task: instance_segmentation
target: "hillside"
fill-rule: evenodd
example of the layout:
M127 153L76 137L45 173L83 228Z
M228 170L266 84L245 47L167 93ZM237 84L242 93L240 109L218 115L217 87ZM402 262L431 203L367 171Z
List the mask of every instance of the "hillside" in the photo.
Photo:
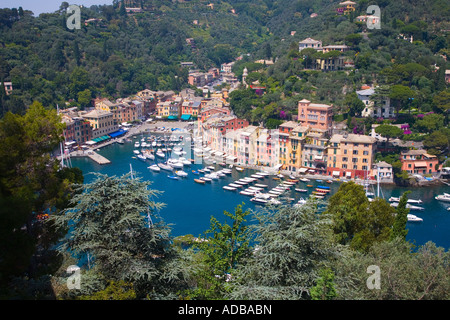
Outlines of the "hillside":
M69 102L82 108L90 105L90 100L95 97L122 97L146 88L154 90L179 90L187 86L188 70L180 67L180 62L191 61L201 70L232 61L241 54L252 53L249 62L270 56L279 62L267 70L274 91L283 93L283 100L278 94L269 98L268 103L276 101L282 106L291 106L292 102L284 98L299 92L323 101L343 103L346 88L379 81L378 72L397 63L415 62L427 67L436 64L442 66L441 73L445 68L445 63L437 54L448 55L448 22L449 4L445 1L377 1L382 11L382 30L369 30L363 41L352 37L364 31L364 24L353 21L357 15L364 14L368 4L367 0L358 1L355 13L349 16L338 15L336 11L340 1L317 0L297 1L282 0L274 1L265 0L191 1L148 0L144 1L125 1L125 7L139 8L141 12L128 14L121 10L121 1L115 1L113 5L82 7L82 28L78 30L67 30L65 9L69 3L62 3L59 11L34 17L26 10L0 9L0 80L13 83L14 90L12 95L1 94L1 114L10 111L21 113L35 100L52 107ZM292 55L299 41L307 37L318 38L325 44L349 43L354 46L348 56L356 54L355 64L360 73L347 75L334 74L300 74L304 68ZM399 33L414 35L414 44L396 41ZM299 76L303 82L294 84L286 79ZM237 74L242 72L243 64L236 64ZM444 89L442 83L431 91ZM194 39L192 43L186 42L190 38Z

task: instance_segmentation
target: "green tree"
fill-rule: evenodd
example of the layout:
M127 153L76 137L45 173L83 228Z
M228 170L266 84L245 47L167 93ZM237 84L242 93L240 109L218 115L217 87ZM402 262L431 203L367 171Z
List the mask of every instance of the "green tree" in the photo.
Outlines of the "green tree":
M211 222L210 229L206 231L204 236L196 246L200 251L204 268L197 277L202 281L198 281L198 287L189 293L190 296L202 299L223 299L227 291L227 283L230 277L232 277L237 264L250 253L249 245L250 237L246 223L246 218L250 213L250 211L242 211L242 205L238 205L233 214L224 210L224 215L230 219L231 224L225 223L221 223L215 218L211 216Z
M25 274L29 281L24 281L24 285L30 285L30 291L41 289L36 287L32 289L34 281L43 274L50 273L57 269L60 262L57 253L53 247L61 235L56 231L51 223L44 223L46 219L65 207L74 191L71 186L73 182L82 182L83 178L79 169L61 168L58 160L50 155L62 139L63 125L55 110L48 110L39 103L34 102L23 116L7 113L0 122L0 266L0 283L2 288L6 290L8 282L14 277L25 279ZM9 293L2 292L6 297Z
M341 244L348 244L352 248L362 251L366 251L376 242L386 240L390 238L391 230L394 220L394 209L384 199L378 198L369 203L363 187L353 182L349 182L341 185L339 189L334 195L330 197L326 213L331 215L333 222L333 229L336 241Z
M406 236L408 232L406 228L406 224L408 220L407 216L409 213L409 209L407 208L406 207L408 199L408 194L411 192L409 191L403 193L401 197L398 205L396 209L395 220L393 226L391 237L391 239L397 238L398 237L404 240L406 240Z
M406 107L408 102L410 98L414 98L416 95L414 91L410 88L406 86L402 85L394 85L391 87L391 91L389 97L392 99L396 109L397 115L399 111L399 110Z
M356 93L357 92L351 92L346 95L344 102L348 107L348 112L351 117L356 116L360 116L365 107L365 105L358 97Z
M84 90L77 93L77 100L81 107L83 109L91 106L92 94L91 90L87 89Z
M320 273L320 277L319 277L315 286L311 288L310 293L312 300L331 300L337 297L337 293L335 288L334 279L334 274L331 269L327 268L328 269L322 269Z
M232 289L229 295L231 299L254 299L293 300L310 298L310 290L316 283L321 268L326 267L327 262L337 257L338 248L332 242L329 216L317 214L317 201L309 200L307 204L300 207L283 206L267 207L255 213L257 222L251 226L255 236L255 243L253 254L246 259L239 265L231 283Z
M171 245L170 229L156 212L164 205L153 200L161 193L156 190L149 189L151 182L132 177L130 173L120 177L96 174L96 180L87 184L77 186L78 194L71 200L71 206L53 217L52 221L60 228L67 228L70 224L71 230L63 240L62 251L70 250L73 254L80 258L88 255L94 262L94 273L97 278L115 281L125 281L132 284L137 298L152 297L168 297L178 291L182 283L181 276L183 272L176 263L178 255ZM105 288L101 286L93 289L92 293Z
M375 243L367 253L352 251L343 252L343 257L334 262L336 288L340 299L349 300L445 300L450 298L449 292L450 288L449 267L448 261L450 253L430 242L416 248L410 243L398 238L393 240ZM380 276L380 289L369 290L367 286L368 274L367 268L372 265L379 266Z
M99 300L103 301L112 300L116 301L119 300L132 300L136 299L136 294L133 289L132 284L126 282L122 280L118 281L110 281L109 285L103 290L94 293L94 294L86 296L80 296L77 300Z
M395 138L401 137L403 134L403 130L400 128L396 126L385 124L381 124L375 128L375 132L386 138L385 147L386 148L388 148L390 139Z

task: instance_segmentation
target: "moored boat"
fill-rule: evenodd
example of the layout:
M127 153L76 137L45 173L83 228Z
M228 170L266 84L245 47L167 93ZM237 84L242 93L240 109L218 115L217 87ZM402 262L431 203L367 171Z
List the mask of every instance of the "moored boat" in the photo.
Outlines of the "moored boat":
M158 172L162 171L161 170L161 169L158 165L154 164L148 167L148 168L153 171Z
M443 195L439 195L434 198L437 200L446 202L450 202L450 194L446 193L441 194Z
M201 179L194 179L195 182L201 184L205 184L205 180Z

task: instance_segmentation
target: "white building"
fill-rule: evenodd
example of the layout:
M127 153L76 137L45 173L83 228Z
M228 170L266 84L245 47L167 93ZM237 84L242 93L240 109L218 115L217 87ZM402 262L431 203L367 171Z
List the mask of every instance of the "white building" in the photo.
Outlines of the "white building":
M378 176L379 174L379 178L380 182L393 182L393 172L392 165L383 161L373 164L372 172L372 176Z
M390 97L384 97L380 105L375 106L374 101L371 100L371 96L375 94L375 89L371 88L367 89L356 91L358 98L364 103L365 107L362 113L362 117L391 118L395 117L395 108L391 107L390 101Z
M301 51L304 49L311 48L317 50L322 50L322 41L313 39L311 38L307 38L299 42L299 51Z

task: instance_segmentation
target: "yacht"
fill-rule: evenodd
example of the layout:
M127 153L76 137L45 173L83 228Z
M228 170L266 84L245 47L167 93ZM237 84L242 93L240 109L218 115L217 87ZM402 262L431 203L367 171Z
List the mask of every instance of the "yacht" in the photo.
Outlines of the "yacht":
M165 158L165 154L159 150L156 152L156 156L157 156L161 158Z
M175 168L180 169L184 168L183 167L183 163L180 162L174 159L169 159L168 162L168 164Z
M161 169L158 165L154 164L148 167L148 168L153 171L158 172L162 171L161 170Z
M160 169L168 171L173 171L173 167L167 164L161 163L160 163L157 165L161 168Z
M143 161L147 160L147 157L146 156L142 154L138 154L137 157L138 159Z
M410 204L406 204L406 208L411 210L415 210L422 211L425 209L423 207L415 206ZM396 208L397 206L398 208L399 203L397 202L393 203L391 203L391 206Z
M175 171L175 174L178 176L183 177L187 177L188 175L187 173L181 170L177 170L179 171Z
M413 222L422 222L423 220L423 219L414 215L410 214L408 214L407 217L408 221Z
M419 204L423 203L422 200L418 199L409 199L408 198L407 203L415 204ZM400 198L398 197L390 197L389 200L389 202L400 202Z
M448 193L444 193L444 194L436 196L435 199L440 201L449 202L450 202L450 194Z

